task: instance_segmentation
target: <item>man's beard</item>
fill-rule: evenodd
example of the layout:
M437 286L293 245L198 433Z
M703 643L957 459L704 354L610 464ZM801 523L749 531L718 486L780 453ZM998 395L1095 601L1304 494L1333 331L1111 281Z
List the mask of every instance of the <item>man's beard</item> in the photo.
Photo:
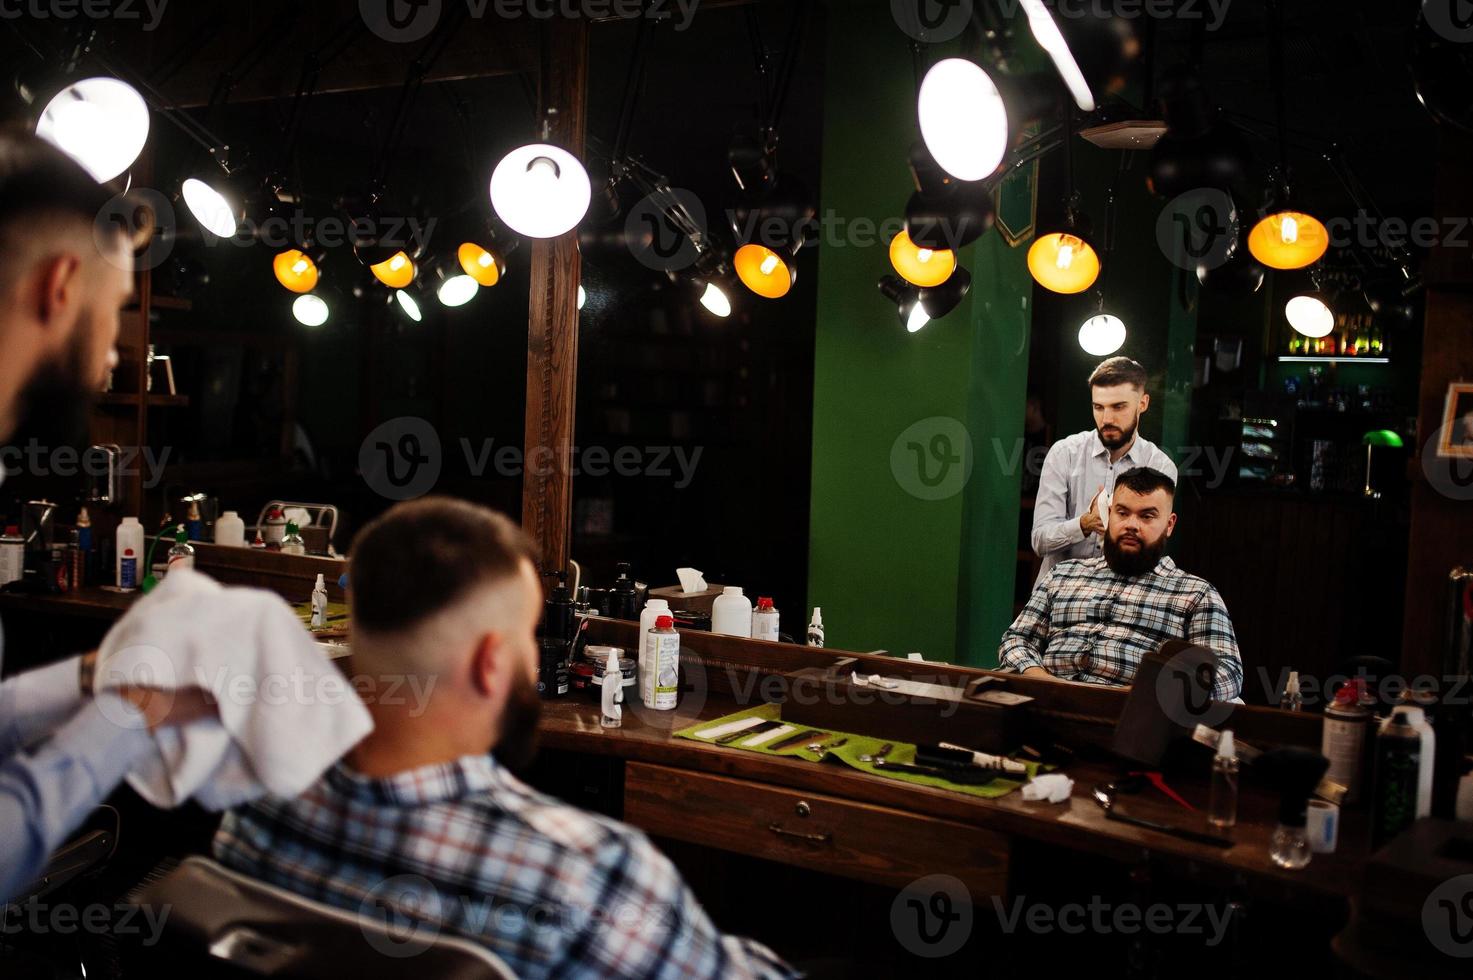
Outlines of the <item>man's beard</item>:
M90 412L97 394L88 383L83 365L83 347L80 338L54 360L40 366L19 396L17 426L10 443L18 447L34 443L49 451L59 447L79 445L88 438Z
M535 683L522 676L509 692L507 703L503 713L501 735L491 754L496 760L514 774L524 773L534 760L538 745L538 726L542 705Z
M1138 421L1127 428L1119 430L1119 434L1111 434L1107 436L1103 430L1098 431L1101 441L1106 448L1112 450L1119 449L1127 445L1134 439L1138 426Z
M1141 542L1139 550L1132 552L1121 550L1117 537L1107 533L1103 545L1104 556L1109 566L1120 575L1128 577L1137 577L1151 572L1159 563L1164 553L1167 541L1165 534L1149 545L1141 538L1134 539Z

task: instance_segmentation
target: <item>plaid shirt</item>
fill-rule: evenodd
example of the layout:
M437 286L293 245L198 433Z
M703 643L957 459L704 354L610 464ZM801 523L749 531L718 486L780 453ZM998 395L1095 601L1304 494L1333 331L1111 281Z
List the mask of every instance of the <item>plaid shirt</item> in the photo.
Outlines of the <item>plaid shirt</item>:
M230 868L314 900L379 920L410 942L425 941L442 932L480 943L497 955L523 980L546 977L733 978L791 977L797 975L761 944L720 935L672 865L639 831L537 794L488 756L474 756L377 779L364 778L340 763L297 800L265 800L228 813L214 842L215 857ZM410 955L408 945L390 955Z
M1036 665L1063 679L1110 685L1129 685L1143 656L1174 638L1209 648L1220 657L1213 698L1225 701L1239 697L1244 672L1231 619L1217 590L1206 581L1181 571L1170 558L1163 558L1150 574L1126 577L1112 570L1104 557L1062 562L1034 591L1025 609L1004 635L1000 651L1001 667L1019 672Z

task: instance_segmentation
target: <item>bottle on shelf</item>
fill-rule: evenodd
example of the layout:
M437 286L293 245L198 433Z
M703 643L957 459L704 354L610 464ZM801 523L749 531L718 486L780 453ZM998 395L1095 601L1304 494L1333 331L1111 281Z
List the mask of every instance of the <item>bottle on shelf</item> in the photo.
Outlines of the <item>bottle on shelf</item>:
M281 553L301 556L306 555L306 546L298 526L295 522L287 521L286 530L281 543Z
M177 569L192 569L195 564L195 549L189 542L189 534L184 524L177 526L174 537L175 542L168 552L167 561L167 572L171 573Z

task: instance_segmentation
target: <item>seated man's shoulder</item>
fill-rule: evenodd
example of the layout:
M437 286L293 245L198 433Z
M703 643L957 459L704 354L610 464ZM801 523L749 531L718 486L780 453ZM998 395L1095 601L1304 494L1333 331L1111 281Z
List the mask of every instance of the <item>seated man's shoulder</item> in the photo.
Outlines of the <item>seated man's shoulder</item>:
M539 839L558 849L566 860L603 864L632 856L644 861L659 854L642 832L617 820L584 810L537 791L515 779L508 779L496 796L496 807L506 816L516 820Z
M1216 589L1207 579L1184 570L1168 557L1166 566L1158 571L1167 576L1172 582L1175 589L1180 592L1195 594L1199 596L1216 595Z

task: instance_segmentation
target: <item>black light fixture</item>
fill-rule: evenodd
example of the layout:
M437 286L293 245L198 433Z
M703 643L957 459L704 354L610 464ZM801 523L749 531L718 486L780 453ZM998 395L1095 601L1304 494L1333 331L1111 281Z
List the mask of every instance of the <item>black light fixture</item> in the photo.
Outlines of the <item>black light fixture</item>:
M954 311L970 291L972 279L967 270L959 268L946 282L937 287L925 288L915 286L895 276L887 275L880 280L878 287L881 293L895 305L901 323L909 333L917 333L933 320L940 319Z
M994 225L995 215L991 185L984 182L968 182L955 179L939 166L921 141L912 146L910 165L916 188L906 206L906 235L917 248L956 251L972 243Z
M1251 152L1240 130L1221 118L1195 75L1182 68L1168 73L1161 83L1161 109L1169 130L1151 150L1147 178L1147 189L1160 196L1173 197L1200 188L1217 188L1228 192L1243 181L1251 162Z

